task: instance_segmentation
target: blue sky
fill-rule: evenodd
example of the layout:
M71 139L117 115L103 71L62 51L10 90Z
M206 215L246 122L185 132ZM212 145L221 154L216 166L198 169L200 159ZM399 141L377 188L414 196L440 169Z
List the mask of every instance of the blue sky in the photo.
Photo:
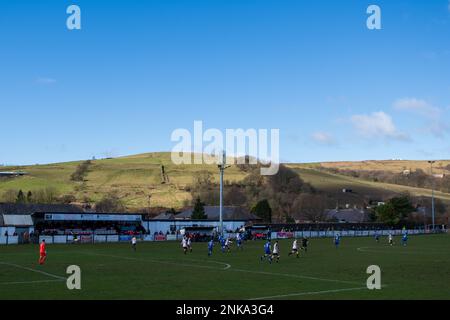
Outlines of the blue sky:
M280 129L280 156L283 161L299 162L378 159L450 159L450 4L448 0L331 1L269 0L203 0L37 1L10 0L0 2L0 164L27 164L55 162L156 151L170 151L174 145L170 138L172 131L178 128L193 129L193 120L202 120L206 128ZM66 8L71 4L79 5L82 12L82 30L70 31L66 28ZM368 30L366 8L372 4L379 5L382 11L382 30Z

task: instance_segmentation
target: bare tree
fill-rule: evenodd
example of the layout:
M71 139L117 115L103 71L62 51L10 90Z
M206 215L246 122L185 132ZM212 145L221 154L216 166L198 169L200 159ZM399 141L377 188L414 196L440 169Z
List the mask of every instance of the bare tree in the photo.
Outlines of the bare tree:
M319 194L300 194L295 200L293 205L297 211L298 217L302 220L317 222L326 221L325 211L328 207L328 199L326 196Z

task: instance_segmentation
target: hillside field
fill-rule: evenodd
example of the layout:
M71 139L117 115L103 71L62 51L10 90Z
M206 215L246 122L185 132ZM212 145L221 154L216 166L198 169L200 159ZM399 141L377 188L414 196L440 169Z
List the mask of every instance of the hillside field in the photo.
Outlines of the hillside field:
M70 176L82 161L63 163L15 167L1 167L0 171L8 171L15 170L28 172L27 176L12 178L4 178L0 180L0 197L6 190L17 190L21 189L25 192L51 187L60 193L74 195L79 203L87 200L94 202L101 199L106 194L114 192L123 200L126 206L130 209L148 207L149 203L149 195L151 195L150 206L155 207L179 208L192 201L191 196L186 189L198 172L206 170L213 174L217 183L219 179L217 165L174 165L170 158L170 153L150 153L118 158L95 160L90 167L84 183L71 181ZM431 196L431 190L362 180L341 175L329 173L319 170L320 166L370 170L377 168L398 173L404 168L426 168L426 161L367 161L363 162L320 163L312 164L286 164L297 171L302 179L312 184L315 188L336 196L339 201L347 202L362 196L380 199L404 192L419 196ZM246 174L239 170L235 165L226 170L225 179L231 181L241 181ZM169 178L169 183L161 184L161 165L164 165ZM450 202L450 194L437 192L436 197ZM342 194L344 188L354 189L355 194ZM450 161L440 161L436 167L447 165Z

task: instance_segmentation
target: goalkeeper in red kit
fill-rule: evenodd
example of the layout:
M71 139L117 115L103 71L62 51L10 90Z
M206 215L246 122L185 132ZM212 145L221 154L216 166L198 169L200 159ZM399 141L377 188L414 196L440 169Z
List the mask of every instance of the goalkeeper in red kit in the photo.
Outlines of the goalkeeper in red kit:
M40 253L39 264L42 265L44 264L47 256L46 247L45 239L44 241L43 239L40 245Z

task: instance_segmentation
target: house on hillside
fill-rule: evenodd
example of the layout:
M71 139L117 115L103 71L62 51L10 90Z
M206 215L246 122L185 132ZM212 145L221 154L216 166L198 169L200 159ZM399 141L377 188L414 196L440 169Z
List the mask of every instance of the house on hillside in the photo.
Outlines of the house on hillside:
M412 171L410 169L406 169L404 170L403 170L402 174L405 176L410 176Z

